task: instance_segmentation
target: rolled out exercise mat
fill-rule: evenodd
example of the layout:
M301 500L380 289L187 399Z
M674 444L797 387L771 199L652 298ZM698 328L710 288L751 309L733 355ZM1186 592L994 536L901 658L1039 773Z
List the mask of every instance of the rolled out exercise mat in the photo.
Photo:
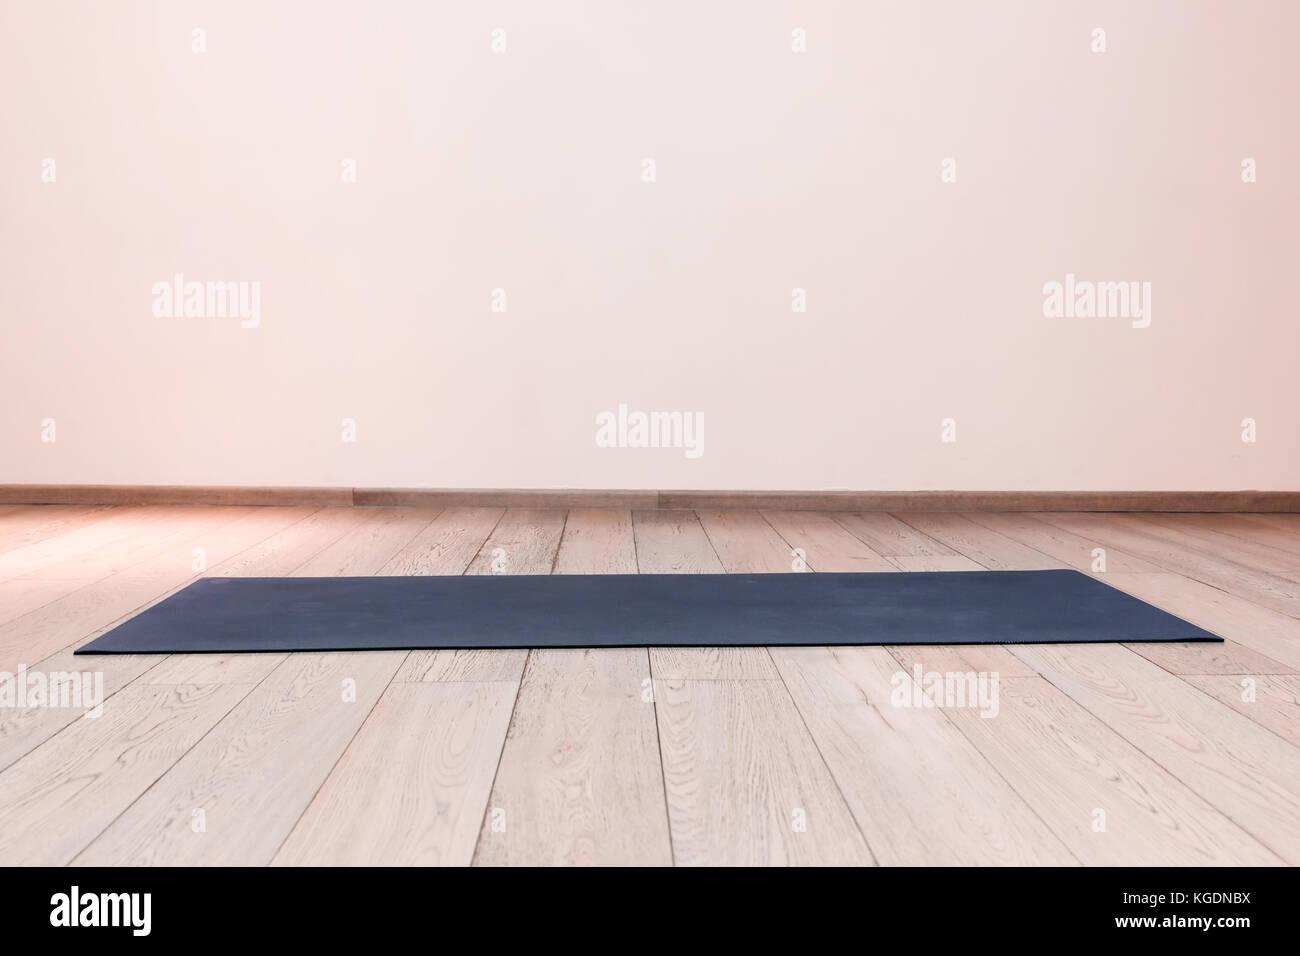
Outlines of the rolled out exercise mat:
M204 578L81 647L78 654L571 647L934 644L1220 641L1215 635L1075 570L1032 571L631 575L524 575L297 578Z

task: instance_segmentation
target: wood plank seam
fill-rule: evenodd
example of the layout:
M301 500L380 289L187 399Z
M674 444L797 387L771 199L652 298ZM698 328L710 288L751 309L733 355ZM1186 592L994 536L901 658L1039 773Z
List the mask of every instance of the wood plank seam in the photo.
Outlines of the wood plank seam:
M1256 743L1256 749L1247 759L1245 766L1250 767L1262 766L1261 755L1274 755L1273 746L1266 743L1266 738L1275 741L1281 740L1287 752L1300 752L1300 742L1286 736L1279 725L1262 722L1260 718L1243 708L1235 708L1221 696L1216 696L1211 690L1210 685L1203 686L1191 678L1198 676L1225 677L1240 676L1216 671L1207 671L1205 675L1178 672L1175 668L1178 662L1171 664L1147 658L1133 647L1126 645L1119 645L1124 650L1112 652L1117 656L1112 659L1118 663L1121 659L1133 662L1135 666L1134 673L1121 667L1120 673L1139 674L1145 671L1148 675L1154 678L1157 673L1164 675L1156 680L1155 689L1168 695L1166 701L1181 704L1186 703L1192 707L1189 716L1193 718L1192 727L1199 721L1199 726L1205 730L1206 734L1205 740L1217 741L1217 746L1225 746L1223 738L1214 736L1211 732L1220 725L1216 723L1214 714L1225 714L1225 723L1233 727L1244 718L1249 719L1249 727L1261 727L1268 731L1267 735L1256 735L1252 730L1246 740ZM1116 736L1153 765L1193 793L1200 792L1188 782L1188 778L1205 780L1212 779L1206 775L1215 772L1213 763L1202 755L1185 759L1179 751L1169 749L1170 745L1164 736L1156 738L1149 737L1142 725L1128 720L1124 712L1117 710L1112 713L1113 723L1097 711L1083 702L1087 698L1073 695L1055 680L1045 674L1040 677L1066 700L1070 701L1100 727L1106 728L1107 732ZM1006 533L996 528L990 528L973 519L973 523L982 530L973 541L966 541L967 526L962 523L963 515L936 515L936 521L921 522L925 528L936 528L943 534L943 538L936 538L922 528L916 528L908 519L907 514L897 516L886 514L905 524L920 536L933 543L938 551L950 548L945 542L951 538L947 531L952 528L958 552L964 549L988 559L998 561L1000 567L1016 555L1024 556L1027 561L1030 552L1041 557L1046 561L1058 560L1041 548L1023 541L1015 535ZM773 676L780 681L781 690L794 707L794 712L798 714L798 722L791 724L789 729L806 737L817 754L817 759L825 769L829 780L833 782L836 793L853 820L853 827L859 834L873 862L879 862L879 854L876 847L871 846L862 822L853 811L853 805L845 791L845 783L838 779L821 741L812 732L812 721L791 687L790 678L770 649L764 649L764 653L776 672ZM357 724L351 735L339 750L333 756L333 760L315 790L304 803L302 810L280 838L272 857L276 855L290 838L324 786L328 783L340 763L346 756L361 732L372 724L376 710L393 688L397 675L401 670L400 664L389 673L387 681L373 698L372 703L364 716ZM1178 555L1189 554L1207 557L1259 573L1257 569L1229 560L1214 552L1213 547L1214 542L1207 537L1202 538L1190 533L1180 533L1180 526L1174 522L1152 522L1153 527L1163 533L1159 535L1153 533L1149 536L1154 540L1162 541L1168 538L1171 542L1159 552L1168 559L1177 562ZM118 820L140 801L155 790L162 779L188 754L206 740L230 718L230 714L242 705L248 696L264 685L275 669L263 675L254 683L248 683L239 699L230 704L228 709L181 754L143 789L135 792L131 800L105 825L104 830L112 828ZM1189 573L1185 570L1171 570L1165 562L1148 559L1153 561L1154 566L1150 570L1159 570L1158 579L1173 581L1177 579L1187 582L1197 582L1196 586L1219 593L1235 602L1243 601L1263 611L1278 617L1288 616L1293 620L1297 618L1297 614L1287 614L1251 600L1249 588L1251 580L1243 580L1237 590L1231 590L1218 584L1203 580L1195 573ZM1026 798L1011 782L1001 768L981 751L968 728L944 711L942 718L943 725L952 728L978 752L981 759L981 766L987 764L986 772L990 770L989 777L997 779L1028 806L1041 824L1062 839L1063 844L1068 848L1071 857L1078 861L1079 855L1064 839L1062 835L1045 819L1039 809ZM655 737L656 752L652 760L656 761L660 771L662 794L664 800L665 812L669 815L667 832L669 861L676 864L680 858L674 842L671 813L668 796L667 775L669 771L665 758L664 741L665 727L657 695L652 700L653 708L652 712L656 730ZM768 556L753 563L764 565L767 569L780 571L779 562L772 552L783 545L788 549L792 547L792 541L789 533L783 533L780 529L782 525L773 519L773 515L761 509L743 509L757 512L757 524L766 528L771 537L761 536L757 539L750 537L750 541L758 540L762 546L768 549ZM491 809L492 796L495 791L502 760L509 737L509 729L516 721L523 683L523 675L527 674L530 667L532 652L527 653L521 671L521 679L515 681L515 693L510 705L510 713L497 755L491 783L488 789L487 810ZM1257 828L1248 830L1239 820L1237 814L1224 809L1225 802L1232 803L1233 790L1228 789L1213 801L1203 798L1208 806L1265 846L1276 852L1277 832L1260 833ZM762 548L751 548L749 554L743 550L743 541L738 541L737 536L752 532L753 525L742 522L738 524L724 523L720 525L723 532L724 540L733 559L741 555L748 564L752 555ZM232 561L243 555L255 550L267 540L290 529L329 509L319 508L281 528L268 530L251 543L243 545L230 557L224 560ZM328 535L329 539L313 550L296 566L301 568L369 522L368 518L360 524L344 526L336 535ZM549 556L549 573L555 573L560 561L560 552L569 527L571 509L565 509L559 532ZM695 509L690 509L691 520L698 526L713 555L727 570L732 570L722 558L718 542ZM147 675L156 672L175 657L170 655L150 666L144 671L108 695L105 700L111 699L128 687L135 688L148 684ZM640 573L642 566L641 553L636 545L635 524L635 517L629 513L627 528L632 537L633 546L631 554L636 572ZM1148 751L1153 743L1157 752L1167 756L1188 773L1180 775L1169 768L1164 761L1152 756ZM125 573L130 569L156 559L152 557L145 557L95 580L106 580L118 573ZM832 514L831 519L850 536L863 543L864 547L871 549L870 541L866 541ZM123 614L108 625L109 628L139 612L141 608L149 606L158 599L142 601L134 610ZM485 537L478 552L481 553L505 518L507 512L501 511L486 538ZM645 664L653 687L658 679L655 674L653 657L647 648ZM1248 817L1253 813L1256 823L1252 826L1259 827L1259 804L1248 802L1242 805L1243 809L1249 810ZM906 670L904 659L900 658L898 649L886 647L885 650L902 670ZM1251 555L1258 555L1263 559L1272 560L1273 553L1261 547L1244 552ZM1255 657L1246 656L1238 658L1237 663L1246 664L1257 664L1260 658L1268 656L1254 651ZM28 753L33 752L40 747L45 746L68 730L66 726L44 740ZM1136 528L1137 522L1132 516L1118 519L1124 524L1115 524L1114 528ZM103 829L71 857L74 861L103 834ZM1035 680L1039 678L1027 676L1008 676L1001 679L1010 684L1021 681ZM728 678L712 678L697 682L716 685L737 682ZM478 855L479 846L482 841L482 826L474 839L473 854ZM1062 528L1061 530L1077 538L1089 537L1081 534L1080 529L1070 528ZM55 653L62 653L83 643L86 638L83 637L69 644L62 650ZM1175 689L1191 687L1197 691L1196 695L1186 696ZM1278 782L1278 777L1261 776L1260 780L1272 786ZM1183 711L1175 708L1164 712L1175 720ZM1106 542L1109 536L1104 532L1097 536L1102 546L1111 547ZM1110 705L1106 698L1093 698L1102 709ZM857 552L835 550L832 554L850 557ZM996 645L1014 655L1016 646ZM794 534L801 535L805 534L801 526L791 528ZM164 593L163 598L186 585L183 584ZM1063 679L1074 680L1070 672L1062 671ZM1246 537L1240 539L1254 545L1263 544ZM1034 520L1042 521L1045 527L1056 527L1034 515ZM1281 536L1273 539L1285 546L1287 540ZM1243 722L1239 729L1244 733L1249 729ZM1010 547L1009 542L1022 547L1023 551ZM809 564L810 569L816 569L816 563L810 559ZM459 572L464 575L469 569L469 563ZM1232 609L1231 605L1227 605L1222 610L1225 614ZM158 553L166 553L168 546L163 545ZM213 525L214 528L227 526L230 522ZM1244 612L1245 605L1237 604L1236 609ZM1137 580L1143 576L1139 573L1133 573L1132 577ZM1281 676L1295 678L1295 673L1291 672ZM1169 677L1177 678L1177 684L1167 681ZM1280 833L1286 833L1285 828L1289 823L1284 822ZM226 685L243 683L239 681L229 681ZM834 538L821 539L833 544ZM1112 525L1097 525L1100 530ZM110 548L115 546L107 543L103 548ZM1153 666L1154 670L1146 671L1147 666ZM1231 658L1227 660L1228 665L1234 663ZM232 518L231 523L242 519ZM1158 702L1161 698L1158 692L1156 696ZM1278 630L1277 635L1287 633ZM1202 703L1196 704L1192 697ZM1207 698L1215 703L1209 705ZM716 515L710 520L719 520ZM118 792L124 799L126 794ZM983 536L987 532L987 542ZM1080 694L1084 692L1080 684ZM1038 538L1041 543L1046 539ZM412 538L418 537L418 531ZM53 654L43 659L48 660ZM1279 666L1286 666L1279 661ZM847 827L845 833L851 832ZM135 597L133 592L128 596ZM512 681L501 681L508 684ZM1300 544L1300 536L1296 540ZM335 558L331 554L331 562ZM1263 646L1267 649L1267 641ZM1212 607L1207 603L1206 608ZM1264 620L1261 625L1268 623ZM737 513L734 509L730 513Z
M81 854L105 833L124 815L153 789L185 756L196 748L211 734L266 680L271 676L273 670L256 683L246 685L246 691L186 749L170 765L164 769L110 820L72 856L69 864L74 866ZM134 686L134 682L127 686Z
M247 693L234 702L231 707L221 718L214 722L207 732L194 742L194 745L178 756L176 761L159 775L150 785L138 794L132 804L144 796L150 788L191 750L200 743L202 739L210 733L250 694L275 671L271 667L261 680L249 685ZM164 655L160 660L133 679L125 683L110 694L106 695L102 703L106 705L115 697L121 694L129 688L148 684L147 678L149 674L163 666L176 655ZM245 547L240 549L230 560L258 546L268 539L286 531L307 520L318 512L311 512L294 522L282 528L269 530L264 536L258 538ZM138 607L133 611L127 613L115 620L105 628L99 630L95 633L104 633L123 621L132 617L139 613L141 609L164 599L187 585L187 580L186 584L170 589L155 601L146 602ZM69 728L73 726L78 718L74 717L60 729L25 752L23 756L32 753L49 744L61 734L67 732ZM71 643L61 650L56 652L45 659L61 654L82 643L86 639L80 639ZM101 831L95 838L87 842L85 846L88 846L105 831ZM106 825L105 830L116 821L116 817ZM126 812L130 805L122 810L122 814ZM321 550L329 546L331 542L324 545ZM304 564L312 558L308 557L304 560ZM346 533L346 529L341 533ZM112 576L108 575L105 579ZM96 636L92 633L91 637Z
M1153 661L1141 654L1135 649L1131 647L1126 644L1119 645L1124 647L1127 651L1131 653L1135 656L1143 660L1148 661L1158 667L1162 670L1181 681L1185 685L1193 688L1203 695L1212 699L1212 695L1210 695L1202 688L1193 682L1187 679L1190 675L1179 674L1169 670L1160 665L1158 661ZM1038 552L1046 557L1050 557L1042 552L1041 549L1036 548L1032 545L1028 544L1024 542L1018 542L1025 547ZM1007 537L992 529L988 529L988 533L992 535L997 535L1001 537ZM1104 547L1108 547L1104 542L1098 542ZM903 516L899 519L906 521L906 517ZM1215 701L1221 705L1219 706L1224 706L1221 701ZM1173 571L1172 573L1178 574L1182 572ZM1105 581L1104 576L1098 579ZM1271 732L1271 728L1264 728L1270 730ZM1166 567L1164 570L1169 571ZM908 526L912 526L910 522ZM1187 549L1192 550L1190 547ZM1016 540L1015 538L1010 540ZM1201 583L1207 583L1206 581ZM1223 593L1229 593L1228 591Z
M142 610L155 604L187 586L188 582L166 590L162 595L154 599L143 602L132 610L123 614L104 627L94 629L89 636L76 639L62 648L43 657L36 667L58 656L65 654L96 636L104 633L121 623L139 614ZM128 681L105 696L103 703L107 704L111 699L129 688L149 683L146 679L149 674L166 664L175 655L164 655L162 659L151 665L134 678ZM266 535L258 539L237 553L240 554L259 545L275 535L286 531L310 517L310 514L283 528L268 531ZM24 752L23 756L43 746L74 723L77 718L74 717L48 737L34 745L30 750ZM122 569L104 576L102 582L127 569ZM70 594L82 589L78 588ZM149 557L145 561L154 559Z
M532 655L531 649L526 652L523 668L520 673L520 678L516 683L516 692L512 701L510 714L506 722L506 731L502 736L492 779L487 791L487 803L484 814L484 823L492 810L492 797L495 792L502 760L510 734L510 730L515 721L515 716L529 661ZM480 824L479 833L475 840L471 861L477 859L485 830Z
M353 743L371 718L380 702L393 685L393 675L376 696L365 716L357 725L353 733L339 750L328 771L324 774L308 799L303 803L302 808L290 826L286 827L283 835L268 859L273 860L283 850L284 846L308 812ZM394 675L399 672L409 653L402 655L402 662L392 671ZM263 680L270 679L272 671Z
M1256 832L1236 816L1232 811L1216 802L1206 795L1193 783L1185 779L1142 746L1140 742L1132 739L1120 728L1115 726L1077 697L1051 679L1048 674L1042 674L1042 678L1059 692L1087 712L1095 719L1138 749L1145 757L1194 793L1198 795L1237 827L1251 836L1262 845L1285 860L1287 856L1285 850L1279 850L1267 836ZM1229 713L1237 713L1220 702L1202 692L1202 696L1208 697ZM1141 660L1146 661L1139 655L1135 655Z
M880 856L876 849L872 846L866 830L854 811L845 793L845 785L836 775L834 769L826 758L821 743L813 732L806 715L799 703L799 696L794 694L789 686L785 673L779 661L773 661L780 679L791 699L807 734L812 741L827 771L839 790L848 810L859 830L875 864L880 866ZM1001 772L985 754L971 741L972 750L978 757L981 766L1001 779L1010 791L1017 794L1025 805L1049 832L1055 832L1034 806L1017 789ZM940 708L941 719L964 737L966 736L950 717ZM1066 847L1066 852L1077 862L1082 863L1072 849L1062 839L1062 845ZM897 662L900 669L904 666L890 648L885 649ZM768 523L778 535L781 535L769 519ZM918 529L918 534L931 539L935 540ZM781 536L788 546L792 544L787 537ZM815 565L809 560L809 567L815 569ZM852 534L851 529L844 529ZM868 541L863 544L869 546ZM859 540L858 535L853 536ZM765 520L767 515L763 513Z
M646 661L652 696L652 705L655 725L656 755L660 768L661 787L663 800L665 823L667 829L670 861L673 866L677 866L677 856L671 824L671 816L669 810L669 800L663 751L662 733L657 694L654 690L656 683L653 655L646 649ZM633 552L637 575L641 573L640 553L636 543L635 529L636 525L636 510L632 508L629 512L629 523L632 530Z

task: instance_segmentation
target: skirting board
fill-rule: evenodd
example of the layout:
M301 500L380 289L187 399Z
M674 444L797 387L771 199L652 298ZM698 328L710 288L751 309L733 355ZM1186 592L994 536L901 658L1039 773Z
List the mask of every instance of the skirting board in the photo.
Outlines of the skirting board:
M0 485L0 504L150 505L252 505L275 506L352 506L351 488L203 486L60 485Z
M472 506L490 507L851 511L1071 511L1200 512L1300 512L1300 491L949 491L775 491L507 489L432 489L202 486L46 485L0 485L0 504L209 505L239 505L349 507L405 506L438 507Z

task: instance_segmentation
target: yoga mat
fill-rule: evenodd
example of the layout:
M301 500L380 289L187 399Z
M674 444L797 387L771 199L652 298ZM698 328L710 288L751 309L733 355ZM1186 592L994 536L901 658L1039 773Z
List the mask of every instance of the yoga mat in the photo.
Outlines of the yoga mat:
M723 575L540 575L305 578L205 578L194 583L80 648L76 654L381 650L386 649L662 646L1042 643L1083 642L1219 641L1217 636L1074 570L1038 571L742 574Z

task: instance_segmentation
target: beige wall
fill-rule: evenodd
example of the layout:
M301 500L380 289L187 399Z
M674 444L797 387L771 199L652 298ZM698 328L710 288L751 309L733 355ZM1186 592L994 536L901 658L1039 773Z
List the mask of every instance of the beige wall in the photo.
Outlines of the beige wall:
M1300 157L1300 5L1287 0L1128 2L666 2L6 2L0 5L0 482L789 489L1294 489L1300 486L1300 320L1296 306ZM595 417L624 403L635 409L702 412L705 450L597 448ZM1128 318L1045 318L1043 285L1078 279L1151 282L1151 325L1136 329ZM260 320L155 317L152 287L180 272L189 279L260 282ZM1257 160L1258 182L1241 182L1242 158ZM340 181L343 158L357 159L357 183ZM807 313L791 312L793 288L807 290ZM341 419L356 419L357 442L341 441ZM1090 52L1094 27L1106 29L1106 53ZM807 53L791 52L793 29L807 30ZM941 442L942 419L956 419L957 442ZM941 182L943 158L956 159L957 182ZM1240 440L1245 417L1257 420L1257 443ZM206 30L207 52L191 52L193 28ZM658 181L642 183L642 159L654 158ZM491 311L493 288L507 291L507 312ZM43 159L55 159L56 182L42 183ZM506 52L490 49L496 27L505 29ZM56 441L42 442L42 420L54 419Z

